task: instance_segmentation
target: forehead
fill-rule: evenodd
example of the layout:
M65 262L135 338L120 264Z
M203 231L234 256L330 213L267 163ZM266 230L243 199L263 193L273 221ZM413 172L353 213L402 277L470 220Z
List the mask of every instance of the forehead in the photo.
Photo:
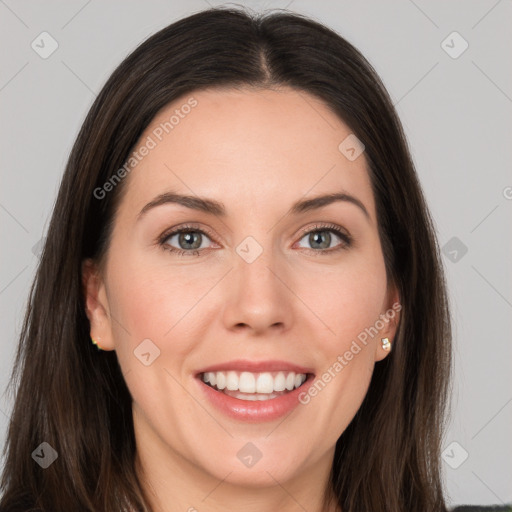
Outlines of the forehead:
M272 209L272 205L285 203L290 204L300 197L342 191L357 195L373 216L373 200L364 154L351 162L338 147L351 133L350 128L321 101L305 92L286 88L278 90L206 90L193 92L178 99L161 110L145 130L135 149L144 154L129 174L125 199L126 207L137 212L157 195L170 190L183 194L205 196L220 200L227 205L232 201L240 203L241 197L246 208ZM150 151L140 151L145 145Z

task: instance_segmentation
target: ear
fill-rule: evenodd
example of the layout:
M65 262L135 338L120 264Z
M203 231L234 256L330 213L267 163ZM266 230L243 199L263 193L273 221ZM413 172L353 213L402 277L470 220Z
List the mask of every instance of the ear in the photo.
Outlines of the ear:
M381 322L375 323L381 328L376 336L377 337L375 351L375 361L383 360L393 349L396 333L400 318L400 312L402 308L399 295L398 290L395 284L391 284L388 288L388 290L385 307L387 308L381 313L380 318ZM382 339L387 337L392 348L390 350L386 350L383 346Z
M97 343L102 350L114 350L114 348L108 301L105 285L97 266L91 259L85 259L82 264L82 281L86 313L90 323L90 335Z

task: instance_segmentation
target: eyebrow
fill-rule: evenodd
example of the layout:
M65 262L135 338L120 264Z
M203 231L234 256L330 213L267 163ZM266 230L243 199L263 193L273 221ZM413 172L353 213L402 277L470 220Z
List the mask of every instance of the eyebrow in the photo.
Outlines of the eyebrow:
M138 220L146 214L149 210L165 204L177 204L187 208L203 212L225 218L226 214L226 209L223 203L212 199L198 197L180 194L172 192L166 192L161 194L145 205L139 213L137 218ZM358 207L364 214L367 219L370 220L370 216L365 206L360 200L353 196L344 192L325 194L313 198L300 200L293 204L288 213L294 215L300 214L326 206L339 201L351 203Z

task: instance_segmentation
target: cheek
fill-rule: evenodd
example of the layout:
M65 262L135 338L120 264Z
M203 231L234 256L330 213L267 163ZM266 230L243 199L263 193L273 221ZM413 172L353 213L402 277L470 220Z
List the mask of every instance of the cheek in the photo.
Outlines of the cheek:
M109 278L114 297L114 314L119 321L113 323L116 334L116 340L125 340L129 331L131 343L136 345L146 338L153 340L162 351L172 340L173 354L178 356L187 352L189 345L187 333L191 326L186 329L188 320L194 316L194 312L203 297L215 284L217 277L207 273L199 265L193 270L189 267L167 266L160 261L160 265L153 265L147 260L135 258L131 261L126 260L112 268Z
M384 262L378 248L373 251L368 251L363 258L360 253L338 267L327 276L317 276L314 287L303 288L302 294L308 294L305 300L310 304L314 304L316 313L329 328L329 332L323 336L321 349L322 355L322 372L316 377L316 396L305 396L304 401L309 401L316 417L331 428L331 440L337 438L346 428L358 410L366 394L372 375L375 362L375 344L380 340L374 326L379 319L385 299L387 286Z
M316 376L316 382L303 398L312 415L322 424L326 425L326 436L325 443L334 442L344 431L359 409L367 392L372 376L375 363L375 345L380 339L374 328L380 313L386 290L386 281L379 272L373 273L368 271L360 273L340 273L337 280L327 280L321 284L324 293L310 295L306 300L315 305L315 312L329 328L318 342L317 349L321 354L320 358L322 371Z
M324 352L332 359L333 355L341 354L350 347L352 341L374 326L382 312L382 307L385 301L387 284L384 263L379 257L361 258L354 257L351 261L328 273L316 274L313 279L308 280L309 286L302 285L299 294L315 313L327 331L323 338L327 343L324 347Z
M112 303L112 324L117 356L130 392L134 400L147 416L153 416L154 422L164 418L173 423L193 405L181 386L176 384L176 380L183 381L187 358L197 345L199 324L191 323L199 297L206 293L208 282L201 278L191 279L192 271L186 275L175 268L169 269L153 266L147 262L134 260L130 261L126 259L110 269L109 283L112 294L108 301Z

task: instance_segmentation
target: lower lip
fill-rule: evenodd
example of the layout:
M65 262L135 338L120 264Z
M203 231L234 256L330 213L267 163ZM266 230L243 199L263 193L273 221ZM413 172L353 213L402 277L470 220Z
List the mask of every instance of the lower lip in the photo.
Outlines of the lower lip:
M293 411L300 403L298 399L300 394L307 391L314 379L314 375L308 375L307 380L298 388L285 394L272 399L261 401L254 401L238 399L225 394L204 383L201 378L197 378L202 391L210 402L223 413L232 418L243 421L255 423L275 420L287 415Z

